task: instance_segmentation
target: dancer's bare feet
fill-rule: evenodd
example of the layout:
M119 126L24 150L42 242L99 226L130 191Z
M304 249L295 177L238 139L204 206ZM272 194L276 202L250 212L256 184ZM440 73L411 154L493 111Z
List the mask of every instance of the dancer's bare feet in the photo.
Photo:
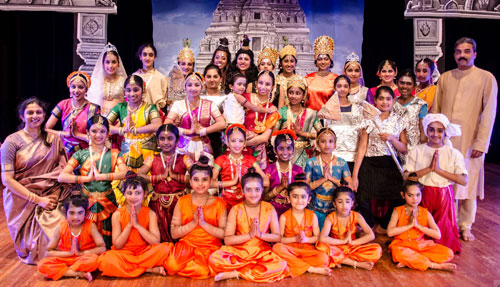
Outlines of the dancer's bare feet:
M432 269L435 269L448 271L455 272L457 268L457 265L452 263L433 263L431 266Z
M154 274L157 274L163 276L167 276L166 270L165 270L163 266L155 266L157 267L149 268L146 271L146 272Z
M357 262L357 267L362 268L368 270L372 270L372 269L374 265L374 263L370 262L366 261L368 262Z
M466 242L475 240L475 236L472 234L470 229L465 229L461 231L462 238L465 242L466 240Z
M91 282L93 279L93 277L91 273L89 272L85 272L85 277L83 278L87 278L88 282Z
M332 274L332 270L330 268L326 267L316 267L310 266L307 271L307 272L312 273L324 275L331 276Z
M228 279L239 278L238 275L237 271L233 271L229 272L222 272L217 274L214 278L215 281L227 280Z
M400 263L399 262L396 266L396 268L402 268L406 267L404 264Z

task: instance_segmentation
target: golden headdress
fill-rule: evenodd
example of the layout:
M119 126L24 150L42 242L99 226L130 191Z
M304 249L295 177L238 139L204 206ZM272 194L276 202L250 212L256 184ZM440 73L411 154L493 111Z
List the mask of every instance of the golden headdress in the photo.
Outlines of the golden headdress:
M307 86L307 84L306 80L302 77L296 74L294 74L288 79L287 84L287 89L291 88L292 87L297 87L303 90L306 90Z
M183 60L191 60L194 64L195 60L195 57L193 51L189 48L191 44L191 40L189 38L185 38L183 42L184 47L179 53L177 57L177 61L179 62Z
M186 83L191 79L193 80L200 81L203 86L204 82L204 78L202 74L198 72L191 72L187 74L185 78L185 83Z
M323 54L329 55L331 60L333 60L334 46L334 41L331 37L322 35L324 36L319 37L314 41L314 45L315 59L317 59L318 55Z
M288 55L292 55L295 58L297 58L297 52L295 48L291 45L288 42L288 38L285 36L283 36L284 47L281 49L280 54L280 59L282 59Z
M85 84L87 89L89 88L91 84L91 80L90 76L86 73L82 71L74 71L68 75L66 82L67 82L67 86L69 87L72 81L77 80L77 79L81 81Z
M269 47L266 47L260 52L257 63L260 64L260 62L264 59L269 59L274 67L276 67L276 63L278 56L278 51L274 49Z

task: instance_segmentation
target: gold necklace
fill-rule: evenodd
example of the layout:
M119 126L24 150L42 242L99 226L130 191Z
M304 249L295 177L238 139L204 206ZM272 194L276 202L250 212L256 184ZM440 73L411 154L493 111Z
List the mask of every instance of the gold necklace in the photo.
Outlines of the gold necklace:
M203 206L197 206L200 207L203 209L207 206L208 201L210 197L210 194L207 193L207 197ZM193 201L193 197L191 194L191 206L190 204L191 209L191 213L194 215Z
M244 203L244 207L245 213L247 220L247 222L250 229L251 226L251 221L247 211L247 205L245 201ZM260 201L259 204L259 210L257 218L258 218L259 222L259 224L260 225L260 221L261 211L262 206ZM259 231L260 230L260 226L259 226Z

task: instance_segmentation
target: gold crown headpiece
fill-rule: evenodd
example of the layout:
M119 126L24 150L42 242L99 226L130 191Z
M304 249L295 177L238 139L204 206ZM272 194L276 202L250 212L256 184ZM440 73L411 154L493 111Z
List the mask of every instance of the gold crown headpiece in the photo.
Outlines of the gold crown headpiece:
M69 87L72 81L73 82L75 80L79 80L83 82L86 85L87 89L90 87L91 83L91 79L89 75L85 72L81 71L74 71L68 75L66 82L67 82L67 86Z
M189 38L185 38L183 42L183 44L184 48L180 51L177 57L177 61L179 62L183 60L191 60L194 64L195 60L195 57L193 51L189 48L191 45L191 41Z
M287 89L291 88L292 87L297 87L303 90L306 90L307 86L307 84L304 78L296 74L294 74L288 79L287 84Z
M324 36L319 37L314 41L314 45L315 59L317 59L318 55L322 54L326 54L327 55L333 60L334 46L334 41L331 37L322 35Z
M259 55L257 63L260 64L260 62L264 59L269 59L274 67L276 67L276 63L278 56L278 51L274 49L269 47L265 47L259 54Z
M280 59L282 59L288 55L292 55L295 58L297 58L297 52L295 48L291 45L287 45L283 47L280 52Z

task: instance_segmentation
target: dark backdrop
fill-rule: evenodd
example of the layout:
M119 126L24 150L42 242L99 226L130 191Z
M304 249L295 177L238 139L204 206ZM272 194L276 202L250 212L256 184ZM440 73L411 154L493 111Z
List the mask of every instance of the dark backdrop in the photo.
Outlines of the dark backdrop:
M31 96L36 96L50 103L51 108L59 101L69 96L65 82L67 75L81 64L80 60L73 61L73 53L76 47L75 14L48 12L34 12L0 11L0 27L11 27L2 29L0 47L0 139L15 131L18 124L15 108L20 101ZM387 57L395 61L400 68L413 68L413 19L404 19L404 1L397 0L365 1L362 55L362 63L365 80L368 87L376 86L379 80L375 74L378 63ZM137 48L144 42L152 41L153 30L151 1L141 1L139 6L136 1L119 1L118 15L108 15L108 40L117 46L128 74L139 68L140 64L135 55ZM494 31L500 31L500 20L458 19L445 19L444 24L445 35L443 49L444 55L438 64L448 70L456 67L453 57L453 42L463 36L469 36L477 41L478 47L476 65L493 73L500 80L500 57L499 48ZM500 162L500 132L498 131L500 111L496 122L487 161Z

